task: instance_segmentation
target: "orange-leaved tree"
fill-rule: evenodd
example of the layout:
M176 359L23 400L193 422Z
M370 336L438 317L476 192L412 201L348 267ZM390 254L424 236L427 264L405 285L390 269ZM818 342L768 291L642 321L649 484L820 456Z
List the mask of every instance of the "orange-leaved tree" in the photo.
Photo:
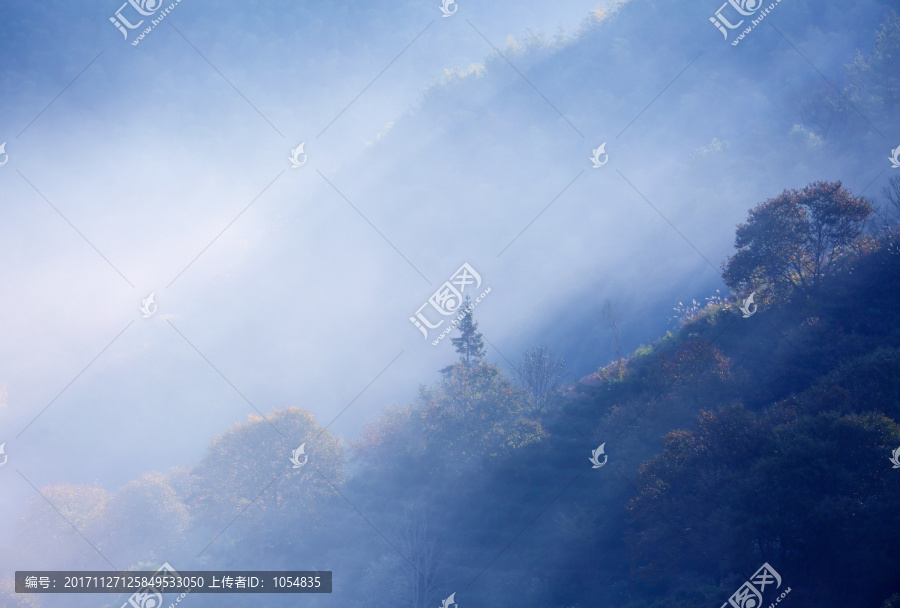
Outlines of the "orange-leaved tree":
M873 211L873 206L864 198L855 196L838 182L813 182L803 190L786 190L780 195L757 206L750 211L747 221L737 226L735 245L738 251L725 262L723 276L727 285L737 291L769 284L777 293L784 293L795 287L814 290L820 286L824 278L832 274L850 260L865 242L862 227Z

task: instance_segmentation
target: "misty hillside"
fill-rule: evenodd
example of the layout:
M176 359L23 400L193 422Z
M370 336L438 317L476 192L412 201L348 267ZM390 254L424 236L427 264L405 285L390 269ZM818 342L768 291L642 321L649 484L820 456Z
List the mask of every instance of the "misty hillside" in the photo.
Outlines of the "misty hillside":
M549 347L534 347L509 372L487 360L484 341L471 306L451 339L459 356L410 405L387 407L353 444L344 445L300 406L247 420L212 440L202 461L190 468L148 474L113 492L95 485L43 487L42 495L63 508L64 521L37 499L18 527L17 568L102 569L112 565L85 558L82 534L95 540L99 556L114 556L115 568L154 569L163 561L194 569L287 569L341 564L329 606L431 606L452 594L470 606L636 607L719 605L765 562L789 584L796 605L882 607L900 605L895 565L900 561L900 489L888 458L900 444L900 317L900 251L892 205L900 180L894 180L881 211L836 183L819 182L760 203L738 229L738 250L722 267L737 295L677 307L680 329L565 387L565 364ZM30 596L15 596L7 586L3 606L42 606ZM309 461L293 467L287 457L302 440ZM610 303L604 322L614 333L620 312ZM191 604L215 606L215 596L196 595ZM251 600L228 599L232 606L258 605ZM786 233L772 229L786 221L794 228ZM75 595L71 606L95 605Z
M900 21L896 0L675 2L664 0L290 2L120 0L116 3L0 3L0 324L0 608L900 608ZM47 593L13 586L17 572L34 571L177 571L330 572L331 592L181 594L146 588L130 593Z

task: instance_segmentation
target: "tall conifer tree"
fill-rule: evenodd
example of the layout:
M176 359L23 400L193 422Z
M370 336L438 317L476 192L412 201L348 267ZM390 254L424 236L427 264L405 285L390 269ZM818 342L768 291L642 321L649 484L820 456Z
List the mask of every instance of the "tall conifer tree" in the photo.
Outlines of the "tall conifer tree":
M460 336L456 338L452 338L452 342L456 350L460 355L460 359L467 369L473 364L479 363L483 361L486 355L484 345L483 336L478 330L478 323L473 320L473 309L470 299L467 295L464 304L464 315L457 328L460 332Z

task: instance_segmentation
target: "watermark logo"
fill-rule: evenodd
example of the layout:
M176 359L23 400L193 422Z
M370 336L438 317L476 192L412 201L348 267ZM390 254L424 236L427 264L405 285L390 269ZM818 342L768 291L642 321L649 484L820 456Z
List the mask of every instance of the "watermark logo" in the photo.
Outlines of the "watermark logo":
M457 2L454 0L442 0L441 12L443 13L444 19L453 15L457 12L458 8Z
M900 469L900 447L893 451L892 456L889 460L894 464L893 469ZM2 453L2 446L0 446L0 453Z
M599 147L593 150L593 155L590 159L592 162L595 169L603 167L607 163L609 159L609 155L605 152L606 143L608 142L603 142ZM600 156L605 156L601 163Z
M308 462L308 456L305 452L305 442L293 451L290 460L293 465L292 468L295 469L299 469ZM301 462L300 457L302 456L303 460Z
M126 42L129 37L129 30L133 31L145 24L145 18L153 17L150 21L150 25L146 26L130 44L137 46L175 7L182 0L176 0L163 9L164 0L128 0L108 19L123 35Z
M458 604L455 601L455 591L449 597L442 601L442 605L438 608L457 608Z
M427 340L429 329L436 329L444 325L445 319L432 323L422 311L430 305L438 313L443 316L457 315L432 344L436 346L464 317L466 310L460 310L466 291L477 290L482 285L482 277L468 263L464 263L451 277L449 281L445 282L416 312L414 317L409 319ZM470 306L471 310L492 290L488 288L480 294Z
M134 593L121 608L161 608L163 601L162 594L156 589L151 587ZM179 575L172 566L165 562L156 572L159 573Z
M5 448L6 442L0 444L0 467L2 467L8 462L8 457L5 452Z
M765 588L770 585L774 585L774 589L780 588L782 581L781 576L767 562L729 598L727 602L723 604L721 608L761 608ZM788 587L776 600L769 608L778 603L792 590Z
M754 302L755 292L752 292L748 298L744 299L740 309L743 314L743 318L748 318L752 316L757 312L758 306Z
M154 315L157 310L157 306L154 301L155 292L151 292L151 294L147 298L142 301L142 305L140 309L142 313L143 318L148 318Z
M782 0L776 0L763 9L764 0L728 0L708 20L723 34L725 40L729 39L729 30L735 30L741 27L745 22L745 18L754 17L731 44L736 47Z
M5 150L6 142L3 142L0 146L0 158L2 158L2 161L0 161L0 168L7 163L9 157ZM900 150L900 148L897 149Z
M163 599L161 593L154 591L140 591L133 594L125 605L123 605L123 608L158 608L162 606Z
M139 27L144 23L144 19L137 17L137 23L132 23L129 18L123 15L122 11L130 5L140 16L152 16L162 7L162 0L128 0L128 2L124 3L109 20L123 35L124 39L128 39L128 32L126 28L133 30Z
M891 151L892 156L888 158L892 164L892 168L897 169L895 168L900 168L900 146L899 146ZM2 147L0 147L0 151L2 151Z
M291 161L293 169L299 168L305 165L308 159L307 155L304 151L305 142L302 142L299 146L291 151L291 157L288 159Z
M599 447L592 451L592 457L588 460L593 464L592 469L596 469L600 468L606 464L608 459L608 455L606 455L604 450L605 446L605 441ZM602 454L604 460L600 463L599 458Z

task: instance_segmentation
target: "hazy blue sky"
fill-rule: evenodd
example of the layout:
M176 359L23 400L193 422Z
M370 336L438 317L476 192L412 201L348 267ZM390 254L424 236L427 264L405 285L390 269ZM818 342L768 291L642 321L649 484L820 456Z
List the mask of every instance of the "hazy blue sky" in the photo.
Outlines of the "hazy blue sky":
M332 427L348 441L386 404L407 401L455 356L448 341L433 348L408 319L466 261L492 290L475 312L486 338L514 363L525 346L542 341L553 344L580 377L611 359L611 343L597 321L604 297L621 301L628 350L664 331L672 305L722 288L716 269L732 249L734 228L754 203L817 179L842 180L852 191L875 195L889 176L887 154L900 143L900 129L853 114L847 128L829 134L804 122L803 102L813 91L844 83L844 65L873 46L873 30L888 17L891 3L866 0L847 5L785 0L746 39L733 48L709 22L719 2L465 2L444 19L438 2L299 3L184 0L135 48L109 22L119 3L93 0L80 3L5 1L0 7L0 137L10 158L0 172L0 435L11 461L0 473L3 508L17 513L32 492L15 472L16 467L37 485L98 482L111 489L146 472L195 463L212 436L253 414L294 405L309 409L324 426L359 396ZM155 290L158 313L147 320L138 312L142 299ZM610 162L593 170L590 152L605 141ZM303 141L309 162L292 170L289 155Z

